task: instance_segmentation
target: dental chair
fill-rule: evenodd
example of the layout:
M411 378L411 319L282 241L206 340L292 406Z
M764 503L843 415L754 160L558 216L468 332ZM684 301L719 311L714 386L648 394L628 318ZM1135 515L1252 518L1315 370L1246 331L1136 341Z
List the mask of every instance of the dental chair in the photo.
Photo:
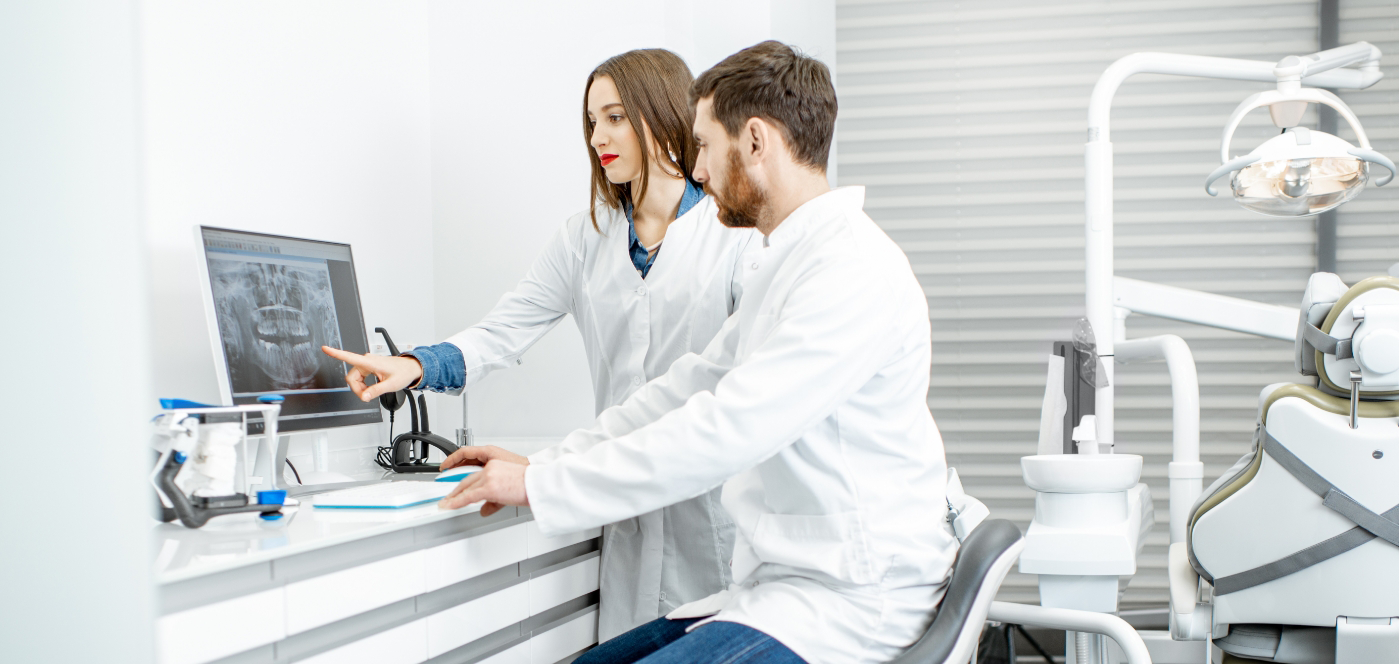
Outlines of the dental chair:
M996 519L983 521L963 540L954 564L947 590L931 625L921 638L892 664L963 664L970 661L976 649L994 597L1005 577L1017 559L1024 543L1018 528L1011 521Z
M1251 450L1202 494L1191 511L1187 540L1171 545L1169 556L1172 636L1184 640L1210 640L1225 653L1224 662L1270 661L1290 664L1399 662L1399 278L1374 276L1348 288L1334 273L1313 274L1303 297L1295 355L1296 369L1311 381L1267 386L1261 394L1257 429Z

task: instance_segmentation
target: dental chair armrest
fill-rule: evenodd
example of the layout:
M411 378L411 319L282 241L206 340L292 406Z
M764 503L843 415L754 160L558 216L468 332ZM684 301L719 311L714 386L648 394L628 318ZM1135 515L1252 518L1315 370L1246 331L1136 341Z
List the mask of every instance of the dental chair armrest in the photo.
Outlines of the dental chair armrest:
M1189 563L1187 545L1184 541L1170 544L1168 552L1168 572L1170 599L1170 631L1174 640L1187 641L1197 641L1206 640L1211 626L1211 605L1199 603L1200 591L1200 576Z

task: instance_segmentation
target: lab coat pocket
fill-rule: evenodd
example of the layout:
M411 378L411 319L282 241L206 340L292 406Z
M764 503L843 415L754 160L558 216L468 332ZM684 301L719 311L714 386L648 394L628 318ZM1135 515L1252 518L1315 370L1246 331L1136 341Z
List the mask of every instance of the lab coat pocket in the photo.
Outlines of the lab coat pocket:
M863 531L857 512L845 512L835 514L809 515L764 514L760 516L753 538L753 548L760 561L817 571L838 580L856 584L870 584L876 581L867 552Z

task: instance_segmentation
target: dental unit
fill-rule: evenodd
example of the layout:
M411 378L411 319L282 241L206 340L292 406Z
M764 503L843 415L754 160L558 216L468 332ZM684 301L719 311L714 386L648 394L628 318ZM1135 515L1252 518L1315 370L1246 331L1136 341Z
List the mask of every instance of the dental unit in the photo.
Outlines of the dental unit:
M1217 196L1220 179L1242 207L1272 216L1307 216L1333 209L1358 196L1367 185L1384 186L1395 177L1395 163L1373 149L1356 115L1329 89L1365 89L1381 79L1379 49L1362 42L1306 56L1289 56L1276 63L1160 53L1138 53L1119 59L1103 73L1091 95L1086 153L1087 318L1101 374L1091 403L1079 409L1070 445L1060 446L1057 420L1065 410L1052 366L1038 454L1021 459L1024 482L1037 492L1034 515L1019 561L1021 572L1038 574L1043 608L1114 613L1154 519L1151 495L1141 482L1142 456L1114 453L1114 363L1166 361L1173 401L1172 460L1169 464L1169 526L1170 629L1173 640L1206 642L1204 661L1209 661L1212 642L1226 654L1226 661L1335 662L1399 661L1399 508L1399 485L1392 465L1399 443L1399 279L1378 276L1347 287L1335 274L1313 274L1299 310L1114 276L1113 265L1113 153L1108 119L1113 96L1126 78L1143 73L1276 83L1277 88L1249 96L1233 112L1223 130L1220 166L1205 178L1206 193ZM1127 340L1125 318L1134 312L1295 342L1297 371L1317 381L1264 388L1254 449L1206 491L1199 453L1199 390L1193 357L1185 341L1174 334ZM1265 107L1281 133L1243 156L1231 157L1233 135L1249 112ZM1105 664L1110 654L1102 634L1069 631L1066 650L1068 664ZM1358 145L1300 124L1310 103L1330 106L1352 127ZM1079 370L1066 360L1063 371Z

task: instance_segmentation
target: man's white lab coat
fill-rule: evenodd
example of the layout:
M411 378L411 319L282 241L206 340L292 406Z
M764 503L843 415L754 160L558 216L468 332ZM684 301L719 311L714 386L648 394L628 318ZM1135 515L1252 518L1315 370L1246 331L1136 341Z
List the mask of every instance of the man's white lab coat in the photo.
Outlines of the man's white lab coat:
M777 227L753 260L738 310L701 355L687 355L621 405L604 411L593 429L573 433L559 446L568 453L526 468L527 495L541 531L551 536L608 523L705 493L722 484L722 501L738 527L732 567L735 584L725 591L672 612L674 618L706 616L744 624L772 636L811 663L886 662L917 639L930 622L944 589L957 544L945 526L946 465L941 438L926 405L930 371L930 328L926 297L902 251L863 213L863 187L827 192L799 208Z
M744 251L761 243L755 230L726 228L718 222L713 200L707 196L671 223L648 277L642 280L629 255L628 221L623 213L599 206L597 217L602 233L594 229L587 211L571 217L546 246L524 279L480 323L446 340L461 349L466 366L466 388L494 370L511 366L567 314L572 314L582 335L598 411L621 402L648 381L664 373L679 356L704 349L737 305L748 264L741 260ZM713 491L658 510L630 514L604 529L599 634L607 638L654 619L685 602L725 588L731 577L728 562L732 545L732 525ZM534 456L536 462L545 462L559 453L551 448Z

